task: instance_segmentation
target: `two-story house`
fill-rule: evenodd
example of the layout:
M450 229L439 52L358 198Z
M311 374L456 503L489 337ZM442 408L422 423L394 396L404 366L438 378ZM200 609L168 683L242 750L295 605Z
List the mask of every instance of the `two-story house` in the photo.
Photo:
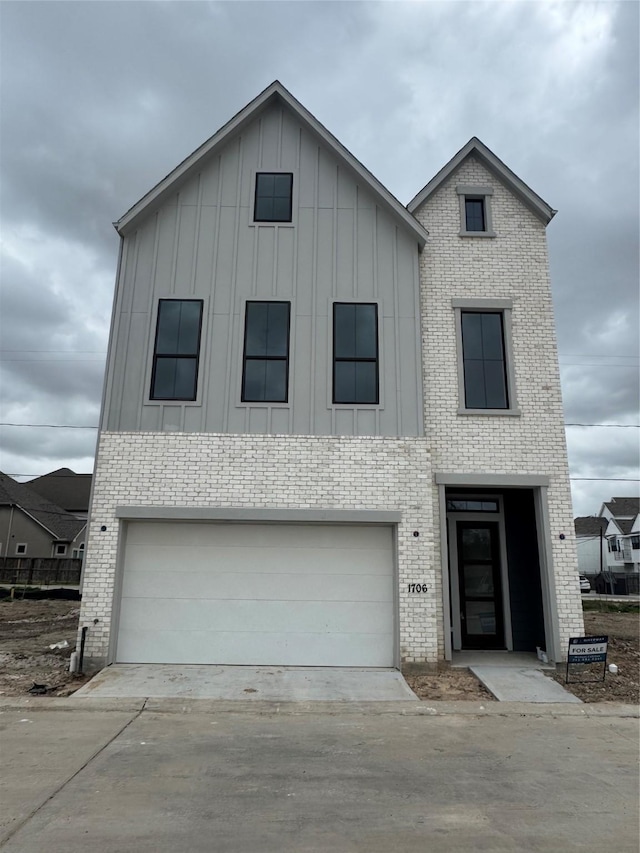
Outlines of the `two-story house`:
M583 631L545 234L554 211L475 137L405 207L281 85L275 81L116 222L121 243L95 473L81 615L89 667L124 662L384 667L438 663L465 649L546 650L553 661L565 657L567 638Z

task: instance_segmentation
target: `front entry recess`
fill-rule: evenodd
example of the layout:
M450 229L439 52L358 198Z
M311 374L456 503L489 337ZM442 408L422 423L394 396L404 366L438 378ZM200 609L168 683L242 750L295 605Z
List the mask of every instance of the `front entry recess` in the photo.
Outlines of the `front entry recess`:
M465 521L457 520L457 532L458 575L459 579L461 632L462 649L504 649L505 645L498 522Z

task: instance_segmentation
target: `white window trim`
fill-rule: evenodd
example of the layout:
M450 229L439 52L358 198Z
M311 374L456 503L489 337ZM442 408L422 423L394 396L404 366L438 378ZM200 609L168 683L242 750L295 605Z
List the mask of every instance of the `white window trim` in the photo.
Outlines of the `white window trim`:
M269 228L292 228L297 226L298 196L299 174L297 169L293 168L271 168L265 167L251 171L250 188L249 219L248 223L250 227ZM255 200L256 176L263 173L276 174L290 174L293 176L292 183L292 217L290 222L285 222L273 221L275 222L254 221Z
M328 366L327 385L327 409L332 410L368 410L372 411L384 409L384 380L382 364L383 348L383 300L374 298L335 297L329 300L327 317L328 321L328 357L327 362ZM366 304L377 304L378 362L378 403L333 403L333 321L334 311L333 307L335 303Z
M63 543L56 543L54 546L54 556L67 556L67 545ZM64 550L59 551L60 547Z
M458 415L470 415L519 417L521 413L518 407L517 400L512 339L512 328L511 315L513 307L512 299L453 298L451 303L455 313L455 325L458 379ZM505 409L486 409L468 408L465 403L464 370L461 317L463 312L491 313L502 313L503 323L504 350L506 365L507 392L509 407Z
M27 554L27 550L28 546L27 543L16 543L15 548L15 554L18 556L24 556ZM25 549L22 551L18 551L19 547Z
M460 229L459 236L464 237L469 237L492 238L497 236L493 228L493 224L491 198L493 194L493 188L489 186L471 185L459 185L455 188L459 198L460 212ZM482 199L484 203L485 225L485 231L466 231L466 216L465 201L467 198L474 199Z
M235 397L235 408L244 408L291 409L292 403L294 364L293 360L295 327L295 304L292 298L281 298L277 296L252 296L241 299L239 313L240 322L238 356L236 360ZM248 302L288 302L290 306L289 323L288 381L287 390L287 402L259 401L242 401L242 386L244 367L244 350L246 315L246 307Z

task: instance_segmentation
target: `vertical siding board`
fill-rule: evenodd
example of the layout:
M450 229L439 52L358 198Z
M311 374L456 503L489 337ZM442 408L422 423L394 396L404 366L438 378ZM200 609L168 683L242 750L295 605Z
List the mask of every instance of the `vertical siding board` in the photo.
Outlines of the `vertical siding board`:
M277 229L269 227L267 228L255 228L258 237L257 244L257 254L256 289L255 293L258 298L267 298L273 295L274 256L275 252L275 233Z
M354 246L355 241L354 216L354 210L339 209L334 218L334 235L336 249L332 254L334 267L333 276L334 284L332 290L332 297L350 299L355 296L354 289L354 269L355 265Z
M402 435L402 421L401 372L401 361L399 327L398 324L399 316L399 294L398 269L399 265L398 252L398 230L396 226L394 230L393 251L393 308L394 324L393 328L396 369L395 382L395 407L397 422L397 434ZM387 405L391 401L387 399Z

